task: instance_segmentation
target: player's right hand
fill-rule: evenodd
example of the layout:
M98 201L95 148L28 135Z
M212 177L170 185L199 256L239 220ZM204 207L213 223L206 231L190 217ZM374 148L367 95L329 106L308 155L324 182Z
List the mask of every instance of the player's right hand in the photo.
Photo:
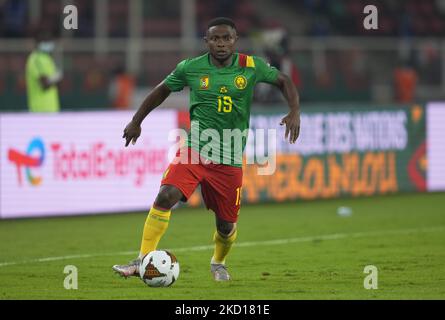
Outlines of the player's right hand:
M126 143L125 147L129 147L127 146L129 145L131 141L133 145L135 145L138 138L140 137L141 133L141 126L133 121L129 123L124 130L123 138L126 139Z

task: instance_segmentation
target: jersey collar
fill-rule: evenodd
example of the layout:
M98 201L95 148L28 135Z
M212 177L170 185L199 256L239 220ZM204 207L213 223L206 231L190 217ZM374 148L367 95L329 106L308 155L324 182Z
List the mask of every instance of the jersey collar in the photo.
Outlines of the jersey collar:
M231 68L237 65L238 65L239 54L238 53L234 53L233 55L232 64L228 66L222 68L218 68L212 64L210 56L210 53L207 53L207 60L210 67L220 70L223 70L227 68Z

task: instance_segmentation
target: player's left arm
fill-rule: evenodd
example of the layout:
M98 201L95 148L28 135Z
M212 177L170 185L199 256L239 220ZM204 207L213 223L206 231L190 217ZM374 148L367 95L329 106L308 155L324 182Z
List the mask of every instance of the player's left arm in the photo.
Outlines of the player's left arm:
M300 133L300 111L299 94L295 86L289 76L279 71L275 84L280 90L286 100L289 107L290 111L287 116L282 119L280 125L285 125L286 127L285 140L289 139L290 144L294 144L297 140Z

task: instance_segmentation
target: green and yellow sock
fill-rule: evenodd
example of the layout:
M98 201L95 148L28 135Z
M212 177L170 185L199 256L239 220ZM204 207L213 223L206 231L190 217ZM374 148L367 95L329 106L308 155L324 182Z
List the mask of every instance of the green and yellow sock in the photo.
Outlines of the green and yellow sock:
M159 242L161 238L164 234L168 227L171 211L162 211L152 207L146 220L144 227L142 240L141 245L140 254L140 258L152 251L155 251Z
M225 264L225 260L230 251L232 246L236 239L237 235L237 229L235 229L235 231L228 237L227 238L223 237L216 231L213 238L215 245L214 254L211 261L212 264Z

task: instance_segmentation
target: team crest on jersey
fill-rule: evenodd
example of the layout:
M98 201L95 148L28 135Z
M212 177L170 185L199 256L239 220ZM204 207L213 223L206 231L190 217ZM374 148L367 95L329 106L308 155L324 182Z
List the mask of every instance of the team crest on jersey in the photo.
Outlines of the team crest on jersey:
M236 77L234 83L237 89L242 90L244 90L247 86L247 80L244 76L240 75Z
M200 78L200 89L205 90L209 89L210 85L210 80L208 75L206 76L204 76Z

